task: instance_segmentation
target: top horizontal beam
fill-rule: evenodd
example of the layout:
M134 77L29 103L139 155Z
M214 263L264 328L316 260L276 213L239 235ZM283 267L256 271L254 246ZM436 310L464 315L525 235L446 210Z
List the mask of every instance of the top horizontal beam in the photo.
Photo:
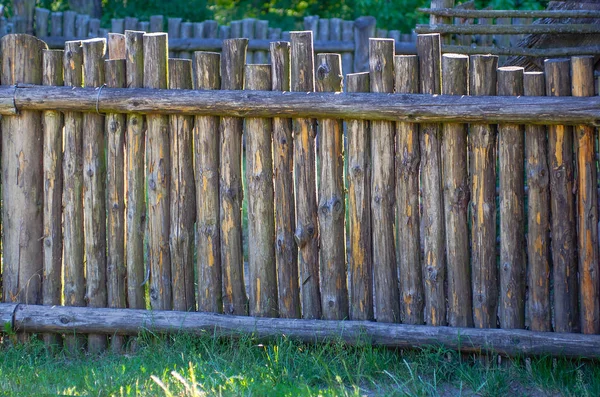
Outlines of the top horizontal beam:
M443 24L431 25L421 24L416 26L415 32L420 33L460 34L493 34L497 35L528 34L583 34L600 33L600 24L593 24L542 24L520 25L449 25Z
M432 15L450 17L475 18L563 18L600 18L600 11L594 10L471 10L465 9L443 8L438 9L420 8L420 12Z
M600 97L510 97L460 96L413 94L341 93L319 93L252 91L223 91L132 89L105 88L101 89L26 85L22 86L0 86L0 115L10 115L22 110L47 110L88 112L201 115L248 117L291 117L403 121L421 123L451 122L456 123L476 123L563 124L581 124L600 125Z

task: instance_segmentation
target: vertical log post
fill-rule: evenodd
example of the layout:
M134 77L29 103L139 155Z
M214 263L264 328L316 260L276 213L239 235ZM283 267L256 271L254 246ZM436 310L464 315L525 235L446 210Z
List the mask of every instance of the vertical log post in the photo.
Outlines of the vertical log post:
M257 20L255 23L255 31L254 38L258 40L267 40L268 25L270 23L266 20ZM255 64L264 64L268 63L267 51L256 51L254 55L254 59L253 60Z
M144 116L130 112L127 116L126 149L126 159L127 163L126 172L127 197L126 224L127 301L129 308L146 309L145 289L144 284L146 273L144 269L144 238L146 227L145 186L145 165L144 161L145 147L145 132L146 128ZM134 88L141 88L144 84L144 69L143 32L127 31L125 33L127 87Z
M108 44L107 50L108 54L108 59L114 60L119 59L125 59L126 55L125 35L118 33L108 33L108 40L107 44Z
M193 31L193 24L190 22L183 22L181 25L181 38L184 39L188 39L192 37ZM191 53L186 51L183 51L179 53L179 58L186 59L191 59L192 55Z
M150 28L149 32L157 33L159 32L163 32L164 28L164 16L162 15L153 15L149 17Z
M125 17L124 20L124 29L125 31L130 30L136 30L138 25L138 18L134 17Z
M446 325L445 282L446 284L444 214L442 186L442 165L440 156L441 142L441 126L437 124L422 124L421 129L420 147L421 151L421 180L423 213L420 224L423 236L423 272L425 299L425 311L424 315L426 324L435 326ZM439 33L417 36L417 53L419 57L419 69L421 94L441 94L441 46Z
M338 320L348 318L348 296L346 270L345 210L343 159L344 144L343 139L343 125L342 120L330 119L320 119L319 124L319 139L320 171L318 199L318 216L320 232L320 250L321 300L323 319ZM337 54L317 54L316 87L318 92L343 92L343 76L341 68L341 56Z
M78 14L76 18L76 37L84 39L89 37L89 28L90 16L88 15L82 14Z
M89 307L107 307L107 297L106 224L106 162L104 133L105 123L104 116L96 113L85 113L83 117L83 183L85 254L86 266L86 299ZM104 58L106 50L106 40L101 38L82 41L83 52L84 86L98 88L104 85ZM106 335L89 334L88 339L88 350L92 353L98 353L106 349Z
M498 143L500 199L500 311L499 316L501 328L524 328L525 289L526 269L524 233L525 229L524 210L524 126L515 124L499 124L498 129ZM498 95L507 96L520 96L524 95L523 78L523 67L500 67L497 72Z
M579 296L581 304L580 320L581 324L581 332L587 334L600 334L600 285L598 243L598 205L597 177L594 130L593 126L579 125L574 127L577 152L577 206L578 212L577 223L579 270ZM578 56L571 59L572 96L594 96L594 56Z
M242 20L242 26L241 37L245 38L249 40L254 39L255 28L255 24L256 20L253 18L246 18ZM254 51L247 51L246 64L250 64L254 63Z
M308 15L310 16L305 16L303 20L303 26L306 31L311 30L313 35L313 38L316 38L318 33L318 26L319 16L313 15Z
M338 18L331 18L329 21L329 35L328 40L333 41L342 41L342 19ZM343 68L342 71L344 71Z
M497 328L497 318L498 292L496 244L496 139L495 126L486 124L470 124L470 134L472 155L471 160L471 250L472 287L473 299L473 318L474 326L478 328ZM475 55L470 57L470 95L486 95L491 96L496 94L497 68L498 56L486 55Z
M125 259L125 220L124 216L125 198L124 169L125 165L124 158L124 141L126 130L126 115L112 113L106 115L107 159L107 238L108 242L107 273L108 307L113 308L127 308L126 293L126 281L127 269ZM105 60L105 80L108 88L126 88L126 63L125 59ZM111 340L111 350L115 353L120 353L123 349L124 340L122 335L112 335Z
M400 322L397 268L394 238L395 166L394 161L395 127L394 123L389 121L372 121L371 126L371 152L372 160L371 205L373 258L375 313L376 320L380 322ZM370 39L369 44L369 67L371 92L380 93L392 93L394 89L394 41L390 39Z
M197 225L197 263L198 291L198 310L204 312L223 313L220 237L219 217L219 118L214 116L195 116L194 141ZM194 52L194 72L195 88L201 90L218 90L221 84L220 77L220 53Z
M63 187L63 230L64 236L63 257L64 301L66 306L85 306L84 251L83 206L83 139L83 114L74 112L64 112L64 120ZM64 82L65 86L78 87L83 86L83 50L80 41L66 41L63 62ZM80 351L83 346L83 340L80 335L67 335L65 337L65 347L68 352L73 353Z
M42 242L44 236L43 221L43 157L42 144L43 140L42 119L42 112L22 111L18 115L1 117L2 137L2 151L7 154L2 156L2 170L3 272L2 301L32 304L41 304L43 300L42 282L44 263L44 254ZM1 38L2 58L1 81L3 85L13 85L18 83L41 84L43 80L43 50L48 49L45 43L32 36L21 34L11 34Z
M44 206L43 220L44 242L44 259L42 284L43 290L43 304L49 306L61 304L62 290L62 201L63 179L62 171L63 161L62 147L63 143L63 115L59 112L50 110L43 112L43 134ZM50 86L62 86L64 82L62 65L64 50L43 50L43 73L42 84ZM60 346L62 341L59 334L44 334L44 341L48 347Z
M274 188L275 194L276 261L277 265L279 316L283 318L301 318L300 297L300 290L298 278L298 250L294 240L295 222L295 210L293 169L293 151L292 120L283 118L273 118L273 152L275 184ZM290 49L290 43L279 41L270 44L270 51L272 70L272 91L290 91L291 66Z
M527 279L528 289L527 314L526 324L531 331L551 332L550 299L550 260L549 253L550 243L549 236L550 224L549 179L546 142L546 126L526 125L525 130L526 170L528 194L527 222L528 226L527 247L528 269ZM524 72L524 96L545 96L544 72Z
M330 20L328 19L322 18L318 20L317 24L318 26L316 40L321 41L328 41L330 33L329 29L330 25Z
M250 316L261 317L276 317L278 308L277 297L277 285L275 261L275 238L273 168L273 163L271 143L272 123L270 119L262 118L246 118L245 123L246 145L246 184L248 191L248 245L249 249L248 262L250 286L249 296L250 300ZM245 89L266 91L271 90L271 69L269 65L246 65L245 70Z
M217 21L213 20L208 20L204 21L204 29L203 33L205 38L217 38L218 32L218 25Z
M234 117L222 117L220 121L220 215L221 260L223 276L223 301L225 314L244 315L248 313L247 301L243 273L242 218L241 210L243 198L242 175L242 143L243 119ZM244 68L248 43L248 39L230 39L223 42L221 65L221 90L243 90Z
M354 38L354 21L342 21L342 35L341 40L345 42L353 42ZM354 54L351 52L343 52L342 55L342 71L347 74L355 72L354 67ZM349 83L347 82L346 86L349 87Z
M442 148L444 203L447 261L448 303L448 324L453 327L473 327L472 311L471 274L469 251L468 208L470 196L468 179L467 142L467 124L448 123L443 125ZM454 54L444 54L442 58L442 95L468 95L469 56Z
M63 13L61 12L52 12L51 17L51 36L63 36Z
M553 265L554 319L554 331L559 332L575 332L579 330L578 323L579 318L578 305L577 247L575 217L574 173L573 164L573 132L570 126L557 125L548 127L548 164L550 172L551 223L551 243ZM544 62L546 78L546 96L571 96L570 71L570 59L549 59Z
M293 119L294 151L294 165L296 200L296 225L295 238L299 253L299 267L303 318L310 319L320 319L322 314L319 282L318 241L319 232L317 217L316 174L315 144L316 128L315 119ZM290 32L291 46L291 90L299 92L310 92L315 91L313 37L311 31Z
M121 34L123 34L125 29L125 20L121 18L117 18L119 19L111 19L111 32Z
M75 37L76 30L75 29L75 22L77 13L74 11L65 11L63 15L63 33L66 38L71 38Z
M157 310L172 310L171 262L169 244L170 220L170 192L171 188L170 173L169 124L167 115L147 115L147 136L146 159L148 214L147 218L148 226L148 262L150 269L150 291L149 296L152 309ZM151 33L143 35L144 78L143 82L144 88L166 89L168 72L168 50L167 33Z
M403 122L397 122L396 127L397 146L396 151L396 211L398 219L397 229L400 281L400 309L402 322L408 324L423 324L424 320L423 314L424 294L422 281L420 231L419 178L420 159L419 130L418 124ZM413 94L419 93L419 64L418 57L414 55L395 56L395 92Z
M42 39L48 36L48 21L50 16L50 12L48 9L40 8L35 8L35 34L38 38Z
M354 63L353 72L362 72L369 71L369 51L370 46L369 41L369 37L374 37L375 31L376 19L371 16L363 16L355 20L354 25Z
M167 21L167 29L168 37L172 39L179 38L180 38L180 34L182 18L168 18ZM173 51L169 51L169 58L174 58L178 56L179 54Z
M348 256L350 276L350 305L349 316L351 320L374 320L373 297L372 227L371 222L371 154L369 122L362 120L347 120L348 156L348 201L350 241L350 252ZM370 92L369 72L347 74L347 92Z
M193 116L169 115L170 131L171 166L170 171L171 187L169 191L170 197L170 244L173 299L173 309L180 311L195 311L196 307L195 301L194 268L193 260L195 235L194 231L195 211L195 189L192 152L193 145L192 132L194 121ZM190 60L176 59L169 59L169 89L192 89L192 66Z

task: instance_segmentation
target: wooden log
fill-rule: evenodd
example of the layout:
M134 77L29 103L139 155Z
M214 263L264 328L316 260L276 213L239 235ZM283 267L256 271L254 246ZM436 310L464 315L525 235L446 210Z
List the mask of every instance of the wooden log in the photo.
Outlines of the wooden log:
M524 320L526 276L524 204L524 126L516 124L498 124L498 142L500 201L500 301L499 320L501 328L524 328ZM523 76L523 67L498 67L497 74L498 95L505 96L520 96L524 95Z
M343 150L343 120L325 119L319 119L319 169L318 212L319 228L321 303L323 319L334 320L341 320L348 317L349 313L346 267L345 208ZM343 92L343 76L341 68L341 56L337 54L317 54L316 89L320 92Z
M149 19L150 24L150 28L149 32L163 32L164 30L164 19L163 15L151 15Z
M400 317L396 255L394 237L395 168L394 159L395 125L388 121L371 121L371 145L372 167L371 192L371 209L372 229L375 318L380 322L400 322ZM390 93L394 92L394 41L389 39L370 39L369 44L369 67L371 92Z
M424 13L432 15L453 17L470 18L600 18L600 11L592 10L494 10L488 9L482 10L478 10L451 8L419 8L418 11Z
M353 44L354 36L354 21L342 21L342 34L341 41ZM355 72L354 67L354 54L351 52L342 52L342 68L343 72L347 74ZM346 86L349 84L346 82Z
M593 24L574 24L566 23L562 24L556 23L550 24L511 25L488 25L490 24L479 25L417 25L414 31L420 34L432 33L449 34L497 35L510 35L533 34L596 34L600 33L600 26Z
M298 252L294 237L295 225L293 149L292 120L287 118L277 118L273 118L273 151L275 186L274 184L275 199L276 265L277 265L279 317L288 318L301 318L299 279L298 272ZM272 91L291 91L291 69L290 46L289 42L278 41L271 44L272 86Z
M182 18L168 18L167 21L167 29L168 37L171 38L179 38L180 36ZM169 51L169 58L174 58L179 55L173 50Z
M220 193L220 217L221 261L223 277L223 295L224 313L238 315L248 313L247 300L244 282L243 271L242 217L241 210L243 198L242 175L242 141L243 119L233 117L223 117L220 121ZM247 39L232 39L224 41L221 62L221 90L243 90L244 64L246 59Z
M425 299L424 319L426 324L436 326L446 324L445 284L446 280L445 250L444 210L442 184L442 164L440 156L441 144L441 126L437 124L422 124L420 140L421 160L422 218L420 224L423 237L423 272ZM419 35L417 39L417 53L419 57L419 71L421 94L441 94L441 46L439 34Z
M579 329L578 324L579 314L578 310L577 249L575 214L574 176L573 163L573 132L571 126L549 126L548 133L548 164L550 172L550 188L551 210L552 215L551 228L554 293L554 331L559 332L575 332ZM546 77L546 96L566 96L571 95L570 76L570 59L552 59L545 61L544 65Z
M204 21L204 33L203 37L210 38L217 38L218 32L218 25L217 21L213 20L208 20Z
M269 117L334 118L372 120L405 121L416 123L466 122L491 124L500 122L509 123L543 125L566 125L587 124L599 127L600 97L573 97L567 98L553 97L436 96L416 94L391 95L372 93L356 93L345 95L333 93L287 92L256 92L251 95L234 91L221 91L217 94L195 90L181 90L175 93L169 90L147 89L114 89L104 88L99 95L96 89L21 85L19 86L0 86L0 115L13 115L22 110L33 110L86 111L115 112L122 113L208 115L239 117Z
M317 216L315 140L316 132L316 123L314 119L308 118L298 118L293 120L292 126L294 139L294 179L296 195L296 222L295 239L299 253L299 266L302 306L302 316L306 319L318 319L322 316L319 280L318 243L319 230ZM299 92L310 92L315 90L314 71L313 32L308 31L290 33L291 45L291 90Z
M83 214L85 242L86 282L86 299L89 307L107 307L107 278L106 235L106 162L104 134L105 124L105 116L95 113L84 113L83 118L83 195L84 205ZM97 88L103 86L105 80L104 71L104 58L106 51L106 40L101 38L87 40L82 42L83 58L84 86ZM88 351L92 353L99 353L105 349L107 341L104 335L89 334L88 339Z
M336 41L342 41L342 22L343 22L341 18L331 18L329 21L329 36L327 40Z
M375 32L376 19L371 16L363 16L365 17L360 17L354 21L354 61L353 72L360 72L369 71L369 38L374 36Z
M242 20L242 35L241 37L249 39L254 39L255 28L255 24L256 20L253 18L246 18ZM246 64L251 64L255 63L254 60L254 51L247 51Z
M150 31L150 22L148 21L139 21L137 26L136 29L132 29L132 30L143 31L141 32L146 32Z
M180 37L183 39L188 39L192 37L193 31L193 24L190 22L185 22L181 23L181 28ZM190 52L183 51L179 53L179 58L186 59L191 59L192 55Z
M130 30L136 30L138 26L138 18L134 17L125 17L124 20L124 29L125 31Z
M171 187L169 191L170 197L170 244L173 309L181 311L196 311L193 261L195 232L194 227L196 204L192 149L193 145L192 131L195 119L191 116L170 115L169 119L170 129L169 137L171 163L170 172ZM192 89L192 66L190 60L176 59L169 59L169 89Z
M63 190L63 239L64 243L63 251L64 305L69 306L85 306L84 251L83 206L83 139L83 114L74 112L64 112L64 119ZM80 41L69 41L65 46L63 62L64 84L68 87L81 87L83 83L83 51ZM83 346L83 339L74 335L65 335L65 349L71 353L79 352Z
M126 158L127 163L126 174L126 243L127 285L127 303L129 308L146 309L145 289L144 285L146 273L144 267L144 240L146 226L145 179L145 165L144 161L145 145L145 120L141 114L133 113L127 113ZM138 88L143 87L144 73L143 32L133 31L125 31L126 57L126 68L127 88Z
M312 31L313 37L314 38L318 36L318 26L319 16L313 15L308 15L310 16L305 16L303 20L303 26L305 31L309 31L308 30Z
M35 8L35 34L37 37L42 39L48 36L49 31L48 30L48 21L50 16L50 12L48 9L40 8Z
M185 333L195 335L212 334L225 337L238 337L251 334L260 339L279 338L282 334L306 343L325 342L333 340L342 341L351 345L364 344L365 335L373 345L403 349L438 346L467 353L486 354L498 354L508 356L546 356L588 358L600 358L600 345L596 335L534 332L523 330L506 330L502 329L484 330L471 328L418 326L401 324L386 324L364 321L330 321L262 318L168 311L149 311L126 309L102 309L55 307L49 309L44 306L0 304L0 319L6 318L16 332L27 330L34 332L84 333L99 332L110 334L117 330L121 334L138 335L142 330L158 334L175 333Z
M204 23L202 22L195 22L193 25L193 37L196 38L203 38L204 30Z
M89 32L88 37L93 38L98 37L101 24L101 23L100 19L94 18L93 18L89 20Z
M581 332L587 334L600 334L600 275L598 245L598 214L597 169L595 151L595 132L593 127L580 125L574 127L577 152L576 162L577 166L577 205L578 215L577 220L579 287L580 312ZM594 96L594 57L571 57L571 83L573 96Z
M170 196L171 184L170 175L171 159L169 147L169 125L167 116L151 114L147 116L147 133L146 154L147 186L148 263L150 270L150 303L153 310L172 310L171 261L169 243L170 221ZM143 84L145 88L167 88L168 64L168 52L167 33L150 33L143 36L144 77Z
M329 33L329 31L330 19L320 18L317 22L317 31L316 36L313 36L318 40L325 41L329 40L330 31Z
M107 239L108 249L106 268L108 307L117 308L127 308L126 289L126 282L127 268L125 259L125 219L124 215L125 199L124 166L125 168L124 149L126 126L126 115L110 113L106 115L105 123L107 140ZM124 88L126 84L126 59L105 60L105 79L107 87L118 88ZM123 338L116 335L111 338L111 350L116 353L121 352L124 346Z
M256 20L255 25L254 38L261 40L266 40L267 36L268 26L269 22L265 20ZM269 59L266 51L257 51L254 55L253 62L256 64L266 64Z
M371 154L369 122L360 120L347 120L348 158L348 202L350 241L348 260L348 266L350 273L350 293L349 316L350 320L363 320L370 321L374 320L373 297L373 263L371 213ZM347 92L370 92L369 72L347 74Z
M254 317L276 317L278 308L277 297L277 283L275 261L275 238L273 168L273 159L271 146L272 120L264 118L247 118L245 122L246 150L246 181L248 192L248 264L250 285L249 296L250 315ZM245 70L245 90L270 90L272 85L271 78L271 69L269 65L246 65Z
M77 13L74 11L65 11L63 14L63 33L64 37L68 38L72 38L75 37L76 30L75 29L75 21Z
M126 59L126 52L125 35L118 33L108 33L108 59L113 60L122 59ZM113 88L121 88L121 86Z
M219 145L220 141L219 132L219 118L212 116L196 116L194 132L195 179L196 189L197 264L198 302L198 311L218 313L223 313L220 234L219 221ZM220 54L198 52L194 54L194 72L195 88L201 90L218 90L221 84L220 79Z
M446 8L453 8L455 1L453 0L432 0L430 7L431 9ZM429 23L433 25L438 24L447 24L451 23L451 18L446 17L435 14L431 14Z
M51 36L63 36L63 13L61 12L52 12L51 17L51 30L50 32Z
M495 200L496 172L496 127L488 124L470 124L470 136L472 144L471 173L471 194L473 198L471 212L471 255L473 310L473 318L474 326L478 328L496 328L497 320L498 291L496 245L496 204ZM496 73L498 57L489 55L470 56L470 95L496 95Z
M78 14L76 18L76 37L82 38L85 39L89 37L89 26L90 16L88 15L82 14Z
M527 278L528 292L526 324L530 330L546 332L551 331L550 299L550 233L549 175L546 142L546 128L542 126L526 125L525 130L526 170L528 193L527 222L528 231L527 244L528 271ZM524 96L543 96L545 92L544 72L524 72Z
M120 18L115 19L114 17L112 20L111 18L111 31L112 33L116 33L123 34L125 29L124 19Z
M443 124L441 153L443 173L444 177L443 182L446 240L448 296L448 324L453 327L473 327L472 306L472 297L470 285L471 273L469 250L468 208L470 197L470 193L468 180L467 135L467 124ZM449 54L444 54L442 58L442 95L468 95L469 58L465 55Z
M42 119L43 131L43 170L44 174L43 183L44 190L43 230L43 276L42 280L43 294L43 304L49 306L61 304L62 292L62 201L63 179L62 171L63 115L59 112L50 110L43 113ZM62 86L64 84L62 67L64 51L60 50L43 50L42 83L48 85ZM44 341L47 347L59 346L63 343L59 335L45 334Z
M592 46L566 47L541 49L539 48L512 47L488 46L481 46L471 47L473 46L444 45L442 49L446 53L477 54L490 54L499 55L520 56L539 57L543 58L554 57L562 57L576 55L593 55L598 53L598 46Z
M41 112L22 111L17 115L2 118L0 122L2 131L2 150L6 155L2 155L2 241L3 253L2 302L21 302L39 304L43 302L42 280L44 267L44 251L42 241L44 237L43 212L43 133ZM3 84L12 85L20 83L41 84L43 80L43 50L47 49L45 43L32 36L21 34L9 34L0 39L2 63L1 80Z
M230 26L230 37L233 38L239 38L241 37L242 25L242 21L231 21Z

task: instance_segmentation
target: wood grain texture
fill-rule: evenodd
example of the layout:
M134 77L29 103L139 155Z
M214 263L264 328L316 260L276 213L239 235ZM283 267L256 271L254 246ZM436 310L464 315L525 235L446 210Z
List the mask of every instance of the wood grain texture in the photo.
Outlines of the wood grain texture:
M322 314L321 305L318 254L318 241L319 233L317 215L316 169L315 147L316 123L313 118L298 118L293 120L294 152L294 165L296 200L296 223L295 238L299 253L299 266L302 306L302 316L306 319L320 319ZM311 92L315 90L314 73L313 33L308 31L290 33L291 43L291 90L299 92Z
M354 61L353 72L362 72L369 71L370 51L370 47L369 38L374 37L375 33L376 19L370 15L357 18L354 22Z
M318 215L320 234L319 245L320 249L321 303L323 319L336 320L341 320L348 317L349 313L346 268L345 209L343 146L343 125L342 120L327 119L319 119L319 164ZM339 54L317 54L316 89L321 92L343 92L343 77L341 67L341 58Z
M528 231L527 242L527 256L528 260L527 279L528 292L526 325L530 330L546 332L551 331L550 297L550 227L549 180L546 126L525 125L526 172L528 191L527 224ZM524 96L545 96L545 81L543 72L524 72Z
M375 311L375 319L380 322L400 322L400 316L396 256L394 238L395 166L394 158L395 124L388 121L371 121L371 145L372 167L371 192L371 209L373 252L373 268ZM394 92L394 41L389 39L370 39L369 44L369 67L371 92Z
M347 120L348 158L348 210L350 241L348 259L350 286L349 319L354 320L365 320L369 321L374 319L373 292L373 272L371 210L371 152L369 122L360 120ZM370 92L370 77L368 72L352 74L347 74L347 92Z
M553 265L554 317L554 331L559 332L575 332L579 330L577 263L577 246L575 212L574 178L573 159L573 131L570 126L549 126L548 133L548 165L550 173L551 225L551 243ZM546 96L571 96L570 71L570 59L553 59L545 61L544 65L546 77Z
M442 185L441 138L441 126L437 124L422 124L420 132L422 208L422 215L420 225L423 236L423 256L422 261L425 298L424 320L427 325L446 325L445 285L446 281L444 214ZM421 94L441 94L441 47L440 36L436 34L431 35L419 35L417 39L417 52L419 59L419 71Z
M273 119L273 148L275 205L276 261L277 266L279 317L288 318L301 318L299 275L298 274L298 249L294 240L295 224L295 209L293 151L294 145L292 133L292 120L288 118L277 118ZM290 54L291 46L289 42L278 41L271 44L272 86L272 91L291 91L291 59Z
M243 270L242 217L241 210L243 198L242 177L242 144L243 122L242 118L228 117L223 117L220 122L220 217L221 259L223 279L223 295L224 313L239 315L248 313L248 304L244 282ZM243 90L244 68L248 39L230 39L224 41L221 57L221 90Z
M170 223L170 197L171 183L170 172L171 162L168 117L163 115L147 115L146 155L147 203L148 261L148 265L150 269L150 288L149 295L151 307L156 310L172 310L171 260L169 243ZM151 33L143 35L144 69L144 75L143 84L145 88L159 88L166 89L168 84L168 52L167 33Z
M219 146L220 142L219 129L219 118L212 116L195 116L194 139L195 175L196 191L197 262L196 266L198 289L198 310L206 312L223 313L221 261L219 190ZM220 90L220 54L216 53L196 52L194 56L194 72L195 88L201 90Z
M124 34L118 33L109 33L108 36L107 46L108 58L110 60L122 59L126 58L126 38Z
M469 250L468 206L470 197L467 150L468 145L466 124L449 123L442 126L442 144L441 151L442 155L444 204L446 238L448 313L448 325L455 327L473 327L472 309L471 272ZM442 95L468 95L469 56L453 54L444 54L442 58Z
M485 124L470 124L470 136L472 144L471 171L471 260L473 304L473 318L474 326L478 328L497 328L498 284L496 245L496 126ZM470 95L486 95L490 96L496 94L496 73L498 57L489 55L470 56Z
M183 311L195 311L194 245L195 236L194 223L196 217L195 188L193 164L193 136L194 118L190 116L170 115L169 120L170 129L169 136L171 164L170 173L171 187L169 191L170 197L170 228L169 239L171 259L171 269L173 301L173 309ZM192 64L190 60L184 59L169 59L169 89L192 89Z

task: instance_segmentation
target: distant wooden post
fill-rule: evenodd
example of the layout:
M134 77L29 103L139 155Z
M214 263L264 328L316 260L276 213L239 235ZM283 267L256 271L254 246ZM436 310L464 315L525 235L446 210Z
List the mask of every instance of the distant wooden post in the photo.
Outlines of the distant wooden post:
M110 32L114 33L123 34L125 29L125 23L124 19L120 18L116 19L111 19L111 28Z
M575 215L575 206L573 156L573 135L572 126L554 125L548 127L548 164L550 172L551 221L551 239L554 285L554 331L559 332L575 332L579 330L577 259L577 245ZM570 67L570 59L547 59L544 64L546 79L546 96L571 96Z
M252 18L246 18L242 20L242 28L241 37L249 40L254 39L255 29L255 25L256 19ZM251 64L255 63L254 60L254 51L247 51L246 64Z
M59 112L50 110L43 113L43 132L44 208L43 219L44 241L44 260L42 286L43 290L43 304L50 306L61 304L62 290L62 200L63 178L62 172L63 158L62 148L63 142L63 115ZM62 86L64 82L62 66L64 50L43 50L43 84L50 86ZM58 334L44 334L44 341L48 347L60 346L62 340Z
M168 18L167 21L167 29L168 37L172 39L179 38L180 38L180 35L182 18ZM178 53L177 55L174 51L169 51L169 58L173 58L178 57Z
M157 33L158 32L163 32L164 30L164 19L163 15L154 15L149 17L150 26L149 24L150 28L149 32Z
M341 40L345 42L353 42L354 38L354 21L342 21L342 33ZM342 70L346 75L354 72L354 54L351 52L343 52L342 55ZM345 87L349 86L349 82L346 82Z
M368 121L360 120L347 120L348 156L348 202L350 242L350 252L348 256L350 276L350 295L349 316L351 320L374 320L372 236L371 213L371 139ZM368 72L352 74L347 74L347 92L370 92L370 77Z
M26 33L32 35L34 34L34 28L33 24L34 18L34 14L36 2L35 0L13 0L13 11L15 20L14 33Z
M270 23L266 20L256 20L255 25L254 38L260 40L267 40L268 25ZM269 58L267 56L267 51L256 51L253 59L253 63L258 64L264 64L268 63Z
M48 23L50 15L50 11L48 9L40 8L35 8L35 34L37 37L42 39L48 36L49 31L48 30Z
M243 198L242 175L242 145L243 119L234 117L222 117L220 123L220 216L221 260L223 276L223 292L224 314L247 315L248 311L246 294L243 273L242 219L241 209ZM248 39L231 39L224 41L221 58L221 89L228 90L243 90L244 69Z
M437 124L422 124L421 129L420 141L421 157L421 182L423 211L420 225L423 237L423 274L425 298L425 311L424 315L426 324L437 326L446 324L445 284L446 280L444 215L442 186L441 139L441 126ZM419 69L421 94L441 94L441 46L439 34L430 34L417 36L417 53L419 57Z
M580 319L582 333L591 334L600 334L600 277L598 245L598 201L595 141L595 129L591 126L579 125L574 128L577 152L577 207L578 211L577 226L579 268L579 295L581 307ZM579 56L571 58L572 96L594 96L594 56Z
M63 13L61 12L52 12L51 17L51 36L63 36Z
M470 124L470 136L472 142L471 175L471 194L473 198L471 202L471 260L473 304L473 318L474 326L478 328L497 328L498 284L496 246L496 127L488 124ZM485 95L490 96L496 94L497 65L498 57L490 55L476 55L470 57L470 95Z
M472 311L471 274L469 251L468 218L468 208L470 193L468 179L467 142L467 124L447 123L443 124L441 156L443 168L444 211L445 217L448 296L448 322L451 327L473 327ZM444 54L442 58L442 95L468 95L469 59L467 55L449 54Z
M73 11L64 11L63 16L63 33L66 38L74 38L76 33L75 22L77 13Z
M195 179L196 185L197 237L197 266L196 270L198 279L198 310L204 312L223 313L221 262L219 190L219 147L220 143L219 118L214 116L196 116L194 132ZM194 57L194 72L195 88L201 90L219 90L221 85L220 76L220 53L195 52Z
M531 331L551 332L550 297L550 238L549 175L546 142L546 127L537 125L526 125L525 130L526 169L528 192L527 222L528 226L527 248L528 270L527 280L528 290L527 312L528 316L526 323ZM544 72L524 72L524 96L545 96Z
M273 118L273 152L275 183L275 204L276 254L278 290L279 316L285 318L301 318L300 297L300 289L298 279L298 250L294 240L295 224L295 214L293 152L294 144L292 134L292 120L283 118ZM272 70L272 91L291 91L291 69L290 42L279 41L270 43L270 51Z
M181 23L181 33L180 35L182 39L188 39L192 37L193 31L193 24L190 22L185 22ZM183 51L179 53L179 58L186 59L191 59L192 55L191 53L186 51Z
M371 16L363 16L355 20L354 25L354 65L353 72L362 72L369 71L369 38L374 37L375 33L376 19Z
M170 133L171 166L170 171L171 186L169 190L170 198L170 239L171 269L173 296L173 309L180 311L196 311L193 261L195 236L194 227L196 205L192 150L193 146L192 132L194 121L193 116L169 115ZM192 89L192 65L190 60L176 59L169 59L169 89Z
M525 251L524 192L524 126L514 124L499 124L498 129L498 142L500 201L500 309L499 317L501 328L524 328L525 291L526 269ZM498 96L520 96L524 95L523 78L524 69L520 67L502 67L497 70Z
M148 259L148 265L150 269L150 291L149 296L152 309L157 310L172 310L171 261L169 243L170 221L170 192L171 188L170 171L171 164L168 117L164 115L147 115L147 136L146 159L147 191ZM145 88L166 89L168 72L168 45L166 33L151 33L143 35L144 77L143 84Z
M348 317L348 297L346 267L345 208L343 150L343 124L341 120L331 119L320 119L319 143L320 166L318 214L320 233L320 264L321 286L321 300L323 319L336 320L342 320ZM318 92L343 92L343 76L341 68L341 56L337 54L317 54L316 87Z
M399 299L396 254L394 240L394 213L395 179L394 151L395 135L395 126L393 122L385 121L371 121L371 145L372 167L371 192L371 210L373 253L373 266L375 313L376 320L380 322L400 322ZM395 42L390 39L369 39L369 67L371 92L380 93L392 93L394 89L394 54Z
M310 319L319 319L322 313L321 306L318 255L318 237L319 233L317 217L316 174L315 144L316 124L314 119L293 119L294 145L294 165L296 200L296 224L295 239L298 246L299 256L299 267L303 318ZM315 91L314 74L314 64L313 35L311 31L290 32L291 44L291 91L310 92Z

